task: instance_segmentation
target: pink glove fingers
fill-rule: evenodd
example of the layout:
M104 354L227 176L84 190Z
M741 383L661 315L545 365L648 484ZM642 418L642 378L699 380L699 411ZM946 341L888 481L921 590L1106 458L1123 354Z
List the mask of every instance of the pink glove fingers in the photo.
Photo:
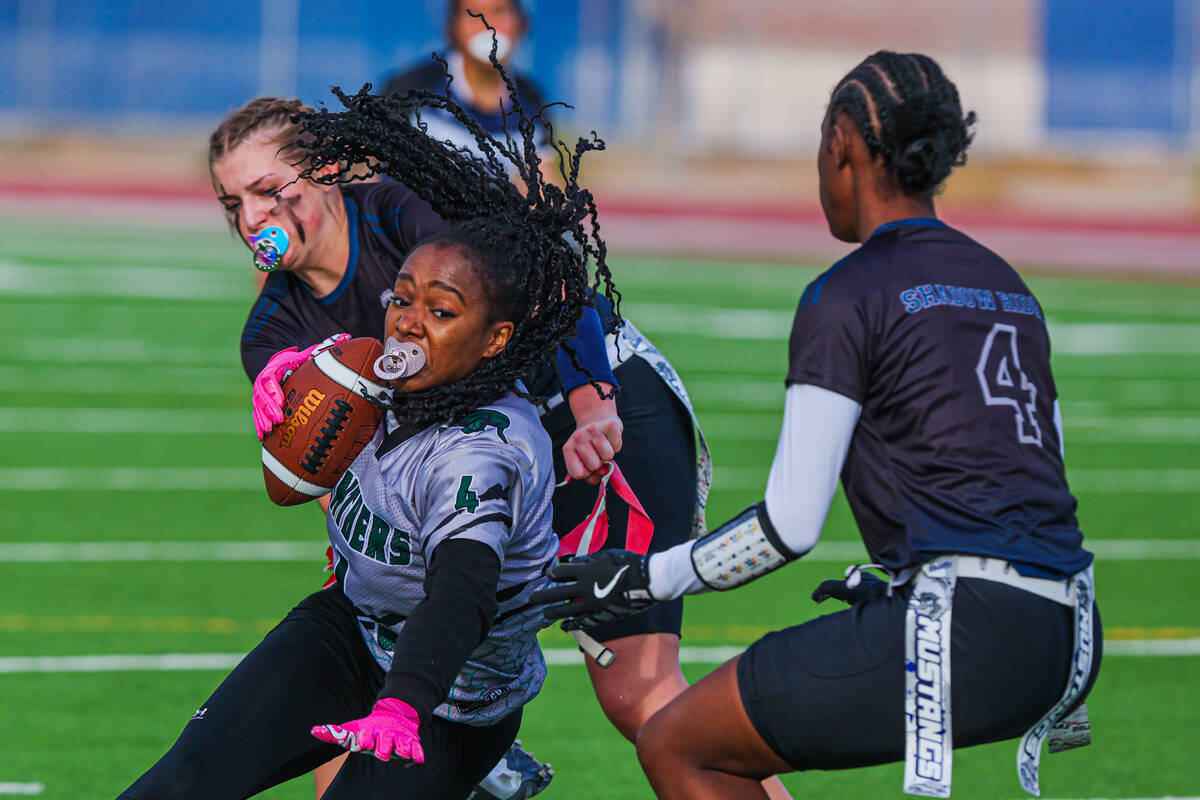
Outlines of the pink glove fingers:
M295 347L286 348L274 354L253 381L252 404L252 417L257 435L260 441L271 431L274 425L283 421L283 406L284 396L280 385L291 372L318 353L338 343L351 338L349 334L342 333L329 337L320 343L300 351Z
M337 744L350 751L370 753L383 762L393 758L407 759L417 763L424 763L424 754L419 737L419 717L414 709L406 703L394 698L384 698L376 703L370 714L365 717L338 725L330 724L314 726L311 730L312 735L322 741Z

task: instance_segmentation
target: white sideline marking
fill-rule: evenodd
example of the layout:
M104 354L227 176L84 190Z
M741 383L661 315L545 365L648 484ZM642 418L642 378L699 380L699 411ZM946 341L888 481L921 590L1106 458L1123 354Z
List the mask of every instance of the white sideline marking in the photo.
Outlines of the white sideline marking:
M5 261L0 263L0 294L59 298L75 296L141 298L172 300L239 300L252 303L254 295L248 276L249 270L222 270L153 266L51 265L28 265Z
M239 467L217 468L198 467L90 468L38 467L34 468L7 467L0 469L0 491L55 491L78 490L127 491L184 491L265 491L261 469Z
M274 561L319 562L323 557L323 545L319 540L309 542L269 541L164 542L158 541L0 543L0 563L132 562L207 561L259 562Z
M0 563L140 562L199 561L219 561L252 562L277 561L316 562L322 559L324 542L314 541L234 541L188 542L150 541L0 543ZM1084 546L1102 560L1114 561L1175 560L1200 560L1200 539L1115 540L1111 539L1085 539ZM863 560L867 555L861 542L823 541L803 558L808 562L848 564Z
M249 396L249 385L240 369L231 363L223 367L181 367L147 363L128 363L115 370L112 366L98 367L71 365L69 380L65 378L61 367L50 364L44 365L0 366L0 389L31 394L103 394L127 397L131 394L140 393L158 396L167 395L195 396L200 395Z
M230 670L240 662L245 653L204 654L116 655L66 656L44 657L12 657L0 658L0 674L27 673L71 673L147 671Z
M0 782L0 795L17 795L32 796L42 794L45 789L45 784L38 782L25 783L11 782Z
M0 674L29 673L75 673L147 671L230 670L240 662L245 653L209 653L201 654L115 655L32 657L0 657ZM1104 656L1187 656L1200 655L1200 638L1180 640L1152 640L1104 641ZM719 664L743 653L746 646L680 647L680 662L684 664ZM556 666L582 666L584 657L577 648L544 648L543 653L548 664Z
M249 410L138 408L96 408L9 407L0 409L0 432L10 433L133 434L178 435L183 434L228 435L252 433L253 429Z
M232 467L28 467L0 467L0 491L56 491L79 490L128 491L164 490L209 491L263 491L261 472L258 468ZM1130 494L1179 493L1189 494L1200 491L1200 469L1186 468L1144 469L1140 468L1120 469L1068 469L1069 486L1075 492L1097 492ZM714 474L714 489L729 491L762 491L765 487L766 467L718 467Z
M252 428L249 410L165 408L26 407L0 407L0 433L16 433L205 435L247 435ZM1200 442L1200 416L1095 416L1073 415L1066 420L1067 442L1099 442L1158 441L1172 443ZM703 416L701 422L709 439L775 441L779 436L780 417L773 414L737 414L714 412ZM749 396L743 396L747 383L722 386L715 382L697 381L701 388L691 393L707 402L736 400L740 405L782 409L781 384L763 382L763 387L770 386L771 392L751 390Z
M148 362L174 366L192 366L196 365L233 366L238 352L231 346L207 346L191 343L165 341L147 337L106 335L88 337L59 336L23 337L10 337L6 343L6 355L11 359L25 362L77 364L81 359L81 354L86 354L86 360L94 364L143 364Z

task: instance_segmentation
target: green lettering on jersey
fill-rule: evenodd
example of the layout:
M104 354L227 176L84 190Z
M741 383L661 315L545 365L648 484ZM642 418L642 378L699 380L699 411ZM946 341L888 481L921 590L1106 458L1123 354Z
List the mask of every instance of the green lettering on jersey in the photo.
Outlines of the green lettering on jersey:
M347 528L355 518L362 506L362 499L361 490L357 480L351 480L342 491L341 495L331 502L330 511L331 517L349 539ZM337 488L342 488L341 482Z
M329 513L336 517L352 488L358 485L353 473L347 471L336 485L331 496L329 508Z
M503 431L510 426L511 421L505 414L491 409L480 409L466 414L447 427L462 427L464 433L476 433L484 431L489 427L496 427L497 434L502 441L509 443Z
M474 513L478 506L479 502L477 495L469 488L474 477L470 475L463 475L461 480L456 498L455 510L465 509L470 513Z
M366 548L363 554L367 557L380 562L386 562L386 546L388 534L392 530L385 520L372 514Z
M366 541L366 535L373 515L364 505L354 520L351 529L351 533L347 538L348 545L357 552L363 552Z
M408 565L411 559L411 555L409 539L409 534L403 531L395 530L391 538L389 545L388 563L391 565Z

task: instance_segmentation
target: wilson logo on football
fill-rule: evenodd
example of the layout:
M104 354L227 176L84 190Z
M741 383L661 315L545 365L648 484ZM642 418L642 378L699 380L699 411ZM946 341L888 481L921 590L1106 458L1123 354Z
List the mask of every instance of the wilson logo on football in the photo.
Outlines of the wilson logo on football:
M297 430L307 424L311 416L317 409L325 398L325 394L313 388L307 394L287 421L286 426L281 433L280 446L285 448L290 447Z

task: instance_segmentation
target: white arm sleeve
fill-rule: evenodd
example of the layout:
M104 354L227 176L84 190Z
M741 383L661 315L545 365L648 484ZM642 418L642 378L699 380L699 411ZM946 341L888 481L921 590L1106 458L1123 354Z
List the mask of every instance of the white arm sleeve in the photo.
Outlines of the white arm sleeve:
M807 384L794 384L787 388L783 425L775 456L768 478L765 499L768 515L779 537L795 554L807 553L818 541L861 410L859 403L833 391Z
M787 389L783 423L776 454L768 477L765 502L769 519L780 539L793 553L802 554L812 549L820 535L861 410L859 403L835 392L808 384L794 384ZM655 600L667 600L683 595L703 592L709 589L697 576L691 559L692 542L686 542L649 558L650 590Z

